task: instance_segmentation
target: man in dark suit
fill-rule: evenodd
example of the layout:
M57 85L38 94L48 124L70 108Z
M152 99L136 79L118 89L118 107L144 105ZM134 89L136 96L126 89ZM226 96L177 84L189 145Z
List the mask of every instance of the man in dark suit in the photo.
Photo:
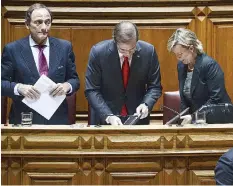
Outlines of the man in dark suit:
M93 46L90 52L89 61L86 73L86 87L85 94L91 107L91 124L101 124L122 125L127 116L135 114L141 115L139 124L149 124L149 113L160 96L162 92L160 70L158 59L154 46L144 41L138 40L138 31L136 25L128 21L123 21L116 25L113 32L113 40L109 40L103 41Z
M68 105L65 99L49 121L36 112L31 109L22 102L23 97L24 98L36 100L40 98L41 93L33 86L43 73L44 74L57 84L50 92L51 96L70 95L78 90L80 84L75 65L75 57L73 52L71 43L67 41L47 36L51 27L52 19L52 15L49 9L44 4L34 4L27 10L25 20L26 27L30 30L30 35L27 37L8 44L4 47L2 55L2 62L1 67L2 73L1 78L2 96L7 96L12 98L13 102L11 108L9 122L12 123L21 123L21 112L33 112L33 124L68 124ZM44 105L45 109L49 107L49 105Z
M219 185L233 185L233 149L232 147L229 151L222 155L217 163L215 170L215 176L216 184Z

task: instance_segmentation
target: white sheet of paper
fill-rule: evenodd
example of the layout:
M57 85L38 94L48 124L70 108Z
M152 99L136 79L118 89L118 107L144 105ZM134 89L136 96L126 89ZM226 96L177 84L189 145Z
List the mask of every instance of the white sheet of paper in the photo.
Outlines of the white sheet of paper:
M39 99L35 101L27 98L25 98L21 101L31 108L47 119L49 120L55 112L66 97L65 95L53 97L49 95L50 90L57 84L53 82L53 81L46 76L44 75L42 75L35 84L34 86L41 92L41 95Z

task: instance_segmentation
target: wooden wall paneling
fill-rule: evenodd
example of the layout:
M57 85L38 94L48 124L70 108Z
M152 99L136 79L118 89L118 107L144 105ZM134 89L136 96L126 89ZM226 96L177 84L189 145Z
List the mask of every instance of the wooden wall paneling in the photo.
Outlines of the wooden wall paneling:
M72 185L76 184L75 178L75 174L73 173L51 173L45 172L47 173L26 173L24 177L26 178L23 181L23 185Z
M208 7L208 15L209 17L207 26L208 38L208 44L211 45L211 50L207 50L209 51L211 56L219 63L221 67L224 72L225 78L225 85L228 93L231 98L232 101L233 99L233 87L232 83L233 73L232 71L233 67L233 56L232 52L233 48L232 46L233 38L232 31L233 33L233 6L212 6Z
M177 64L175 57L173 54L168 52L167 47L167 42L169 38L175 30L177 28L181 26L182 25L175 25L173 26L165 26L161 28L158 26L139 27L139 29L140 39L148 42L154 45L157 53L160 65L161 79L161 83L163 88L163 92L166 91L173 91L178 90ZM163 96L162 96L155 105L153 109L154 110L159 111L163 104L162 102L163 98ZM184 22L184 24L182 27L186 26ZM171 20L167 20L165 21L169 21Z
M148 172L144 173L140 172L127 173L121 172L123 173L110 173L111 178L110 176L111 182L110 180L111 185L153 185L157 184L155 180L156 176L157 176L155 172Z
M74 185L78 184L79 165L77 159L73 159L55 158L57 159L51 158L47 158L43 159L37 158L24 158L23 167L23 176L24 178L22 184L25 185L29 185L27 184L34 185L55 185L53 184L60 185Z
M188 158L186 157L179 157L175 159L175 164L174 166L176 170L176 184L179 185L187 185L188 183L187 174L188 176Z
M208 25L209 41L210 39L209 43L212 44L212 49L211 53L213 58L217 60L221 67L224 72L225 78L225 85L228 93L231 98L232 101L233 99L233 87L232 83L233 73L232 71L233 67L233 56L232 52L233 48L232 46L233 36L232 34L233 30L233 2L231 5L225 6L209 6L208 9L208 14L209 18Z
M219 156L215 156L217 155L210 157L203 156L197 157L190 157L189 160L188 165L189 163L189 182L188 184L207 185L215 185L214 174L214 169L219 158Z
M232 54L233 48L233 44L232 46L233 38L233 24L229 25L219 25L215 27L215 38L216 42L215 53L215 58L219 63L223 70L225 75L225 80L226 88L232 100L233 100L233 85L232 81L233 77L233 52Z
M80 185L91 185L92 181L93 169L93 159L91 158L82 158L81 162L80 163L81 170L80 171Z
M109 158L107 159L106 172L106 184L111 185L150 185L161 184L165 183L163 181L161 172L162 168L162 163L161 158L142 158L140 161L136 158L127 157L123 158L124 157L120 158Z
M70 41L73 45L72 38L72 28L68 26L60 26L52 25L50 33L50 35L57 38L64 39Z
M94 158L93 173L92 179L92 183L96 185L103 185L105 184L106 172L105 174L106 166L106 162L105 158Z
M173 158L167 157L165 157L164 162L164 167L163 171L164 175L164 184L167 185L186 185L187 183L187 168L188 164L186 163L188 162L187 158L181 157L183 158L177 158L171 157Z
M19 183L22 183L22 167L21 158L11 158L9 159L8 176L8 184L11 185L19 185Z
M2 27L1 28L2 33L1 36L1 54L3 50L3 49L5 45L6 44L13 41L13 27L9 22L7 19L5 19L3 15L7 12L6 8L5 7L1 7L2 14L1 19L2 22L1 23ZM10 98L6 98L5 101L4 106L2 107L6 107L6 111L3 111L5 112L1 114L6 114L6 120L8 119L9 113L11 102L12 102Z
M8 183L8 169L9 165L8 160L7 158L1 158L1 185L7 185Z
M207 38L206 40L208 32L207 31L207 7L197 7L197 9L196 7L195 29L191 31L194 31L196 33L197 37L201 42L203 46L204 51L206 52L207 44Z
M216 185L216 183L214 179L213 180L214 175L214 171L210 170L196 170L192 171L189 171L189 183L187 184L194 185Z

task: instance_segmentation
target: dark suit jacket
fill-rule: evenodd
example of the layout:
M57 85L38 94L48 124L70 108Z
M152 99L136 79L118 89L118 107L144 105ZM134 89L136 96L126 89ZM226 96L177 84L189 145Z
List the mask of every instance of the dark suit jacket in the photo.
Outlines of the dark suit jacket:
M216 184L219 185L233 185L233 148L231 149L223 155L222 155L217 163L216 167L215 168L215 176Z
M31 49L29 45L29 37L24 38L8 44L4 47L2 55L1 72L1 80L2 96L7 96L13 98L13 103L11 107L10 116L10 123L21 123L21 112L33 111L33 124L68 124L68 106L66 100L62 103L58 109L51 118L49 121L28 107L22 102L23 96L18 96L14 95L14 88L17 83L27 84L34 85L40 76L35 63ZM49 68L48 77L56 83L60 83L67 82L71 84L72 88L72 93L78 90L79 86L79 79L76 71L75 62L75 57L73 52L71 43L67 41L51 37L49 38L50 46ZM45 105L45 109L49 107L49 105Z
M92 108L91 113L91 124L104 124L107 116L112 114L116 115L120 115L121 109L124 104L127 106L129 115L134 114L138 105L145 102L148 106L150 112L151 111L155 103L161 95L161 84L160 69L158 59L154 47L150 44L143 41L137 41L136 50L132 58L132 62L130 68L130 75L126 91L125 88L124 90L119 56L116 44L113 40L105 40L93 46L90 53L88 66L86 73L86 87L85 94ZM144 119L140 123L149 123L149 118Z
M186 99L183 93L184 84L187 74L187 65L184 65L182 62L178 62L178 68L179 88L181 100L181 111L188 107L190 107L190 113L193 113L203 105L208 104L227 103L231 103L230 97L228 95L226 91L224 79L224 74L219 65L215 60L205 54L197 55L195 66L193 73L191 84L191 103Z

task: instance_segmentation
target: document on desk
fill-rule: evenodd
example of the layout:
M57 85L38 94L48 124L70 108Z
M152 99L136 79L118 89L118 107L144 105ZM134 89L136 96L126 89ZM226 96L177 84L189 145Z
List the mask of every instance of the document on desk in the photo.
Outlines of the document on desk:
M31 108L37 112L48 120L50 119L55 112L66 97L65 95L53 97L49 95L49 93L56 84L50 79L47 76L43 75L42 75L35 84L34 86L40 91L41 95L39 99L35 101L27 98L25 98L21 101Z

